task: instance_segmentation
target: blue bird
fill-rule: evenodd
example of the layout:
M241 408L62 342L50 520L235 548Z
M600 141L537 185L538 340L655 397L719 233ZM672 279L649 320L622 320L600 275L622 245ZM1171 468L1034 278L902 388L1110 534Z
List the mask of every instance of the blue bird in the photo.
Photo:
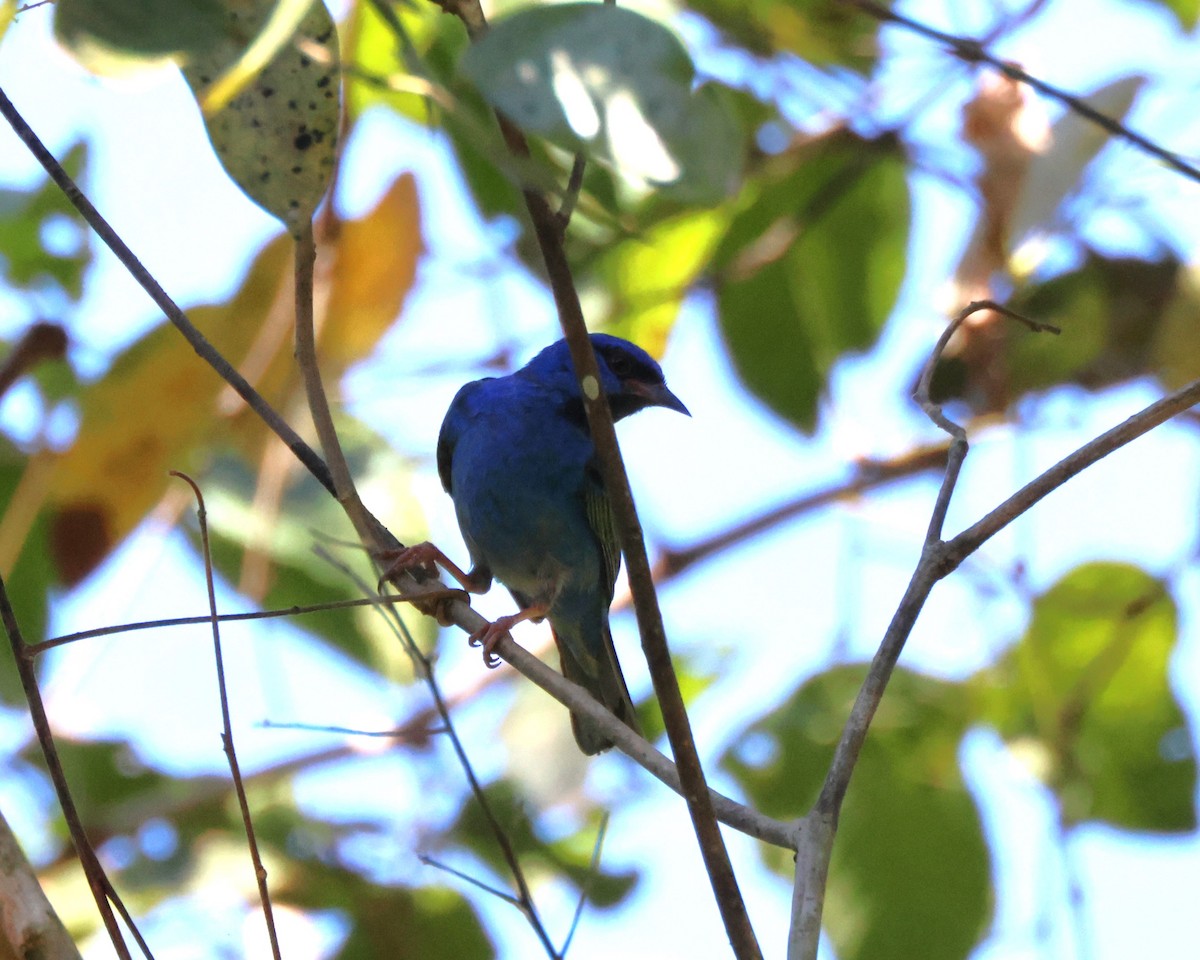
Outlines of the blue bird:
M640 733L634 708L618 662L609 629L609 611L621 557L611 509L596 458L567 342L561 339L538 354L524 367L509 376L472 381L460 389L445 416L437 445L437 465L442 485L451 496L473 566L466 573L431 544L419 544L400 553L389 570L438 563L470 592L487 592L494 576L509 589L520 609L471 636L471 643L483 645L485 661L494 666L493 646L517 622L549 618L565 678L581 685L630 727ZM591 340L614 420L654 405L690 415L685 405L667 388L660 366L640 348L617 337L593 333ZM590 756L613 746L610 738L587 718L571 713L573 732L582 751Z

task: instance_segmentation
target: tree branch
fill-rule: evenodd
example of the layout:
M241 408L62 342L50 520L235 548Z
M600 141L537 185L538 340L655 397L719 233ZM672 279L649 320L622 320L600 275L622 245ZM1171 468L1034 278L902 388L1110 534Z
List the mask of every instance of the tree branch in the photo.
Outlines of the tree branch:
M603 389L574 280L562 243L563 223L540 192L523 184L522 191L546 269L559 320L568 343L587 418L623 550L643 648L671 747L678 764L684 797L730 943L739 958L760 958L761 954L717 822L668 647L643 536L615 432L611 412ZM474 40L487 28L478 0L444 0L445 8L461 16ZM520 157L530 154L523 133L500 113L496 115L509 150Z
M1200 379L1168 395L1087 443L1027 484L971 526L943 545L940 551L944 577L985 542L1039 501L1091 465L1200 402Z
M717 554L732 548L789 520L837 502L853 498L892 482L946 466L949 449L947 442L918 447L888 460L864 460L853 464L854 475L851 479L837 482L817 491L799 496L792 500L689 547L663 550L655 565L655 581L659 585Z
M23 689L28 703L31 719L73 843L98 910L117 956L123 960L131 960L130 953L109 902L111 887L83 826L63 771L39 689L32 660L26 656L25 644L3 581L0 577L0 616L10 643Z
M1200 402L1200 380L1181 388L1079 448L948 542L938 539L950 496L968 445L963 429L946 418L927 395L931 371L954 330L973 311L998 305L985 302L972 304L951 323L939 341L922 376L916 397L933 421L954 436L944 482L938 494L920 561L875 655L842 734L817 803L805 819L797 859L793 921L789 947L789 960L815 960L824 898L825 875L842 802L870 724L901 651L934 584L951 573L984 542L1055 489L1097 461ZM1001 308L1001 312L1038 330L1048 328Z
M0 930L0 955L21 958L47 957L56 960L80 960L80 953L46 896L35 872L23 853L4 816L0 811Z
M1187 162L1178 154L1168 150L1146 137L1133 131L1118 121L1098 111L1083 99L1034 76L1013 63L1002 59L987 51L982 42L945 33L901 14L872 0L840 0L843 4L857 8L882 22L896 23L931 40L944 44L966 63L985 63L1011 79L1025 84L1042 94L1066 106L1074 112L1164 163L1191 180L1200 182L1200 170Z
M875 655L846 722L817 801L805 820L796 865L792 923L789 938L789 960L816 960L828 867L842 804L873 718L904 646L934 585L951 571L943 563L944 544L940 538L946 512L968 450L966 431L943 414L940 407L929 399L929 390L933 372L953 334L974 313L988 308L1039 330L1058 330L1027 319L992 301L980 301L969 304L950 322L934 346L913 396L932 421L952 437L944 477L932 510L921 557Z

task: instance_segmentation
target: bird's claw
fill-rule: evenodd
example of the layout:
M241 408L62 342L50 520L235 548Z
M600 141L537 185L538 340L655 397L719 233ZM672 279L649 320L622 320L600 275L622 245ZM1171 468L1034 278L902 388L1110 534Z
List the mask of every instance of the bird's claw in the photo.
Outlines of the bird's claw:
M508 634L508 624L504 622L511 618L502 618L493 623L489 624L471 634L468 639L469 646L481 646L484 664L490 669L500 666L501 660L494 651L500 640Z
M377 586L377 591L381 591L384 584L393 581L404 573L415 574L418 581L437 577L437 567L436 562L440 551L431 543L425 542L396 550L381 551L376 555L380 562L388 562L388 565L380 577Z

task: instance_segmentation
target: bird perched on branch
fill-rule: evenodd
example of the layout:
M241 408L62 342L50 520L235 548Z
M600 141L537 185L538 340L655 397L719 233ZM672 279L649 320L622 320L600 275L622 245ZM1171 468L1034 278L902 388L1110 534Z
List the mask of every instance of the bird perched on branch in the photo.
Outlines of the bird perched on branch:
M442 484L452 498L473 567L466 573L431 544L419 544L400 553L389 571L436 562L471 592L486 592L494 576L508 588L520 609L471 636L472 644L482 644L486 663L496 665L492 649L512 626L524 620L550 620L564 676L584 687L636 732L637 717L615 653L609 627L609 610L621 557L611 509L590 435L579 386L566 341L560 339L512 375L469 382L456 395L441 426L436 460ZM655 405L688 414L687 408L666 386L660 366L633 343L608 335L593 334L591 340L614 420ZM573 732L582 752L591 755L613 746L610 737L585 717L571 713Z

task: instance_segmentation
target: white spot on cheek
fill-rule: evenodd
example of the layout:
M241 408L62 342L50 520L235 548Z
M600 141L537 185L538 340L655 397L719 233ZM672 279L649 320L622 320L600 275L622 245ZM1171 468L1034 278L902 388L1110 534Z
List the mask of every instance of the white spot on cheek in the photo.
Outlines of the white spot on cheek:
M582 379L581 383L584 394L588 399L593 401L598 398L600 391L597 379L594 376L588 375Z

